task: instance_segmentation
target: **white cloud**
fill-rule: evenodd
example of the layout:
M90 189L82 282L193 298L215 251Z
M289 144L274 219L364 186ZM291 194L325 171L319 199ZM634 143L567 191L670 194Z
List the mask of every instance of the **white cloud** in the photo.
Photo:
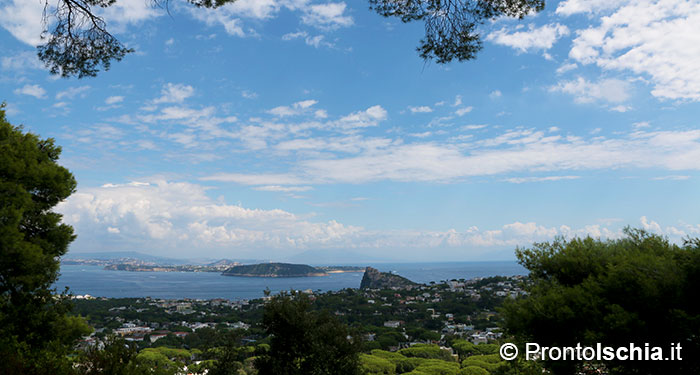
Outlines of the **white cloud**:
M384 121L387 117L387 111L379 105L370 107L364 111L359 111L343 117L332 123L332 126L344 129L351 129L368 127L377 126L379 122Z
M302 22L324 29L331 29L352 24L352 18L344 15L345 3L334 3L310 5L308 0L238 0L214 9L196 9L188 6L188 10L194 18L204 22L209 26L222 25L229 35L243 37L249 35L257 35L253 29L244 30L244 19L248 19L260 21L275 18L282 9L301 12ZM307 44L317 46L328 46L333 44L324 41L322 35L312 37L304 35Z
M12 0L0 10L0 25L11 33L14 37L22 42L34 47L39 45L41 41L40 35L43 30L41 17L43 10L43 3L40 1L16 0Z
M312 106L318 103L316 100L303 100L295 103L290 106L279 106L272 109L267 112L279 117L292 116L302 114Z
M243 37L247 36L243 29L242 22L234 10L232 9L235 3L229 3L216 9L205 9L190 7L190 11L193 17L211 27L219 25L224 27L226 33L233 36Z
M161 91L161 96L153 101L154 104L169 103L182 103L186 99L190 97L194 94L194 88L189 85L168 83L164 85Z
M640 219L640 223L641 223L643 229L653 232L657 233L661 232L661 228L659 224L653 220L649 220L646 216L642 216Z
M332 29L342 27L347 27L352 25L353 21L352 17L345 15L346 5L343 1L338 3L331 3L311 5L311 6L307 8L306 12L302 17L302 22L308 25L323 29Z
M597 13L606 10L614 9L625 3L629 2L629 0L566 0L558 4L556 11L556 13L561 15L568 16L579 13Z
M490 98L492 99L496 99L501 97L502 96L502 92L499 90L493 90L489 95Z
M560 66L556 71L557 74L562 74L575 69L579 66L578 65L574 63L568 63Z
M272 192L283 192L287 193L294 192L302 192L312 190L312 187L308 186L291 186L269 185L259 186L254 188L254 190Z
M123 102L124 98L123 96L111 96L105 99L105 104L110 105L114 105Z
M300 185L304 184L305 180L289 174L250 174L228 173L221 173L201 178L202 181L232 182L245 185L273 185L277 186L282 185Z
M536 27L531 23L527 31L518 31L510 33L505 28L491 33L487 35L486 40L490 41L497 44L508 46L522 52L527 52L531 50L549 50L558 39L569 34L569 29L565 26L557 23Z
M618 106L611 107L610 110L616 112L624 113L634 109L633 107L625 105L616 105Z
M71 87L56 94L55 99L58 100L69 99L73 99L77 96L85 97L86 92L90 90L90 86L84 85L85 86Z
M256 99L258 96L258 94L254 92L245 90L241 92L241 96L244 98L249 99Z
M649 77L654 87L651 93L658 98L700 100L700 77L697 73L700 69L700 34L696 32L700 19L700 3L685 0L641 1L595 1L589 2L577 0L561 3L557 10L557 14L570 15L579 13L600 12L606 16L600 18L600 24L578 31L569 54L570 58L582 64L593 64L607 71L620 71L634 74L641 77Z
M687 175L667 175L669 176L665 176L657 177L653 178L653 180L671 180L678 181L687 180L691 177Z
M547 176L543 177L524 177L508 178L504 180L511 183L521 184L519 183L542 182L556 181L565 180L570 180L579 179L581 176Z
M455 111L455 114L460 117L472 111L473 109L473 107L472 106L468 106L459 109Z
M409 106L408 109L409 109L411 113L428 113L433 112L433 109L431 107L427 106Z
M19 71L30 69L43 69L44 67L43 63L39 60L35 52L24 51L15 55L5 56L0 59L0 64L3 70L10 71L10 70Z
M607 170L625 168L637 169L700 170L696 161L700 159L700 130L643 132L639 130L617 138L594 137L588 140L574 136L563 136L530 129L508 131L496 137L459 144L385 142L354 150L348 145L343 150L356 153L339 157L307 158L299 161L291 172L281 175L238 175L228 181L243 183L245 179L274 178L253 183L260 185L298 185L304 183L363 183L375 181L419 181L448 182L476 176L488 176L518 173L564 172L590 170ZM327 150L328 143L317 140L305 140L306 149L317 151ZM297 146L287 150L303 150Z
M22 94L23 95L27 95L32 96L38 99L42 99L46 97L46 91L40 86L36 84L31 85L27 84L22 87L14 90L14 93L18 95Z
M127 31L129 25L137 25L143 22L160 16L164 14L159 7L155 7L149 2L141 0L119 0L109 7L102 9L98 7L93 7L97 14L103 16L110 28L111 32L115 33L123 33Z
M553 92L562 92L574 96L576 102L581 103L590 103L596 101L603 101L611 103L620 103L628 100L630 96L631 86L628 82L613 78L609 79L604 79L597 82L591 82L579 76L576 80L564 81L560 82L555 86L550 87L549 90Z

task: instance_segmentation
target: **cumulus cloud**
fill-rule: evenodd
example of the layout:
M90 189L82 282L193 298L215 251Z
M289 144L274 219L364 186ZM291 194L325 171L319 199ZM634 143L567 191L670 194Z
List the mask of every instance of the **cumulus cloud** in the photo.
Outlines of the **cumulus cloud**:
M64 214L64 220L75 227L80 236L76 246L98 246L99 241L91 242L107 231L112 237L119 236L123 244L139 243L143 246L189 251L193 248L216 250L239 248L246 249L274 248L281 249L302 249L312 246L322 246L331 245L357 233L361 228L344 225L334 221L312 222L289 212L277 209L264 210L247 208L218 202L208 197L204 186L182 182L169 182L161 180L148 182L134 182L126 184L107 184L100 187L80 190L58 206L57 210Z
M345 27L351 26L354 22L351 16L345 14L347 5L343 2L337 3L329 3L312 5L307 9L306 14L302 15L302 20L305 24L317 27L323 29Z
M651 93L659 98L674 99L700 100L700 77L696 73L700 68L700 36L696 31L700 18L700 4L681 0L651 1L591 1L571 0L558 4L557 13L565 16L595 12L605 17L599 17L600 23L577 31L569 54L570 58L584 65L589 64L595 65L606 71L615 71L628 72L644 78L649 78L654 87Z
M376 126L382 121L386 119L388 114L386 110L379 105L375 105L366 109L367 110L355 112L343 117L336 121L331 123L331 126L347 130L350 129L362 128Z
M538 27L533 24L529 24L527 31L520 31L510 32L506 27L487 35L486 40L513 48L521 52L526 52L534 50L547 50L551 48L558 39L569 34L569 30L565 25L558 24L550 24Z
M22 87L14 90L14 93L18 95L25 95L32 96L38 99L42 99L46 97L46 91L40 86L36 84L31 85L27 84Z
M153 101L154 104L169 103L182 103L186 99L190 97L194 94L194 89L191 85L179 84L168 83L164 85L161 91L161 96Z

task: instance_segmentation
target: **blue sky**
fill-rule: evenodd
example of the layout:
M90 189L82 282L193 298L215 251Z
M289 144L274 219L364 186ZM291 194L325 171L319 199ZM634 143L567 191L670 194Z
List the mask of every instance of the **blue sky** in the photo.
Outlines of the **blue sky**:
M116 36L137 51L94 79L58 79L48 73L34 55L42 25L40 1L8 0L0 2L0 85L9 120L45 137L54 137L64 150L61 161L78 178L78 191L58 208L78 233L72 252L131 250L176 257L209 257L286 259L305 252L336 254L351 253L359 259L422 261L514 259L513 248L560 236L619 237L624 226L644 228L679 242L684 236L699 236L700 114L700 5L690 1L551 1L543 12L520 20L498 19L480 28L485 47L474 61L441 65L421 60L414 50L424 33L422 23L405 24L373 14L366 3L318 0L242 0L218 10L202 10L171 1L170 14L141 0L121 0L104 15Z

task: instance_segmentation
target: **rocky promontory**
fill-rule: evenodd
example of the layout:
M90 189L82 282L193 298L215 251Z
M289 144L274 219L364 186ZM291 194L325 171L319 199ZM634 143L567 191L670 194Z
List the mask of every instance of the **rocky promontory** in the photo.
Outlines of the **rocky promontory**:
M390 273L383 272L371 267L366 267L360 286L361 289L378 289L401 288L410 288L419 284L417 284L404 277Z

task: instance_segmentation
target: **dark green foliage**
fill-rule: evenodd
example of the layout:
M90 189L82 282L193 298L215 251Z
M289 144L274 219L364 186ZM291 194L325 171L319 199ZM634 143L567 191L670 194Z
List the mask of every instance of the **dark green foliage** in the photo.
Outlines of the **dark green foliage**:
M357 335L352 336L349 329L326 311L319 312L310 310L311 304L310 299L303 293L290 292L290 294L282 293L271 298L264 307L263 325L267 334L272 335L269 351L260 354L255 361L255 366L261 375L309 375L360 374L358 354L362 344Z
M135 346L127 344L123 339L115 338L107 339L104 348L92 347L81 354L75 367L76 372L81 375L141 375L152 374L150 368L144 365L139 364L136 360L137 350Z
M396 365L387 359L373 355L361 354L360 357L360 361L363 374L368 375L391 375L396 374Z
M462 367L466 367L473 366L480 367L489 371L490 372L494 372L507 363L501 358L499 354L489 354L487 355L475 355L467 357L462 363Z
M77 338L89 332L89 328L81 318L65 316L71 306L65 295L56 296L51 288L58 275L60 257L64 255L74 237L72 227L61 223L61 215L51 211L54 206L69 196L75 189L76 183L70 172L56 163L61 151L52 139L43 140L8 123L3 110L0 106L0 355L3 359L0 363L0 373L57 374L66 372L68 368L65 355Z
M413 357L409 358L402 355L396 352L392 352L381 350L372 350L371 354L375 357L386 359L395 365L396 373L399 374L406 373L414 370L424 359Z
M437 345L418 344L413 346L399 350L400 354L407 357L413 357L431 359L438 359L446 361L454 361L453 357L449 351L442 349Z
M483 344L476 345L468 341L464 340L457 340L452 343L452 347L457 353L462 360L470 356L477 355L490 354L494 354L499 352L499 346L494 344Z
M46 25L52 24L52 29L50 33L45 29L41 38L47 40L45 44L38 46L38 55L40 59L50 70L52 74L59 74L63 77L76 76L80 78L87 76L95 76L101 66L104 70L109 70L112 60L120 61L125 55L134 50L126 47L106 30L106 22L94 13L91 7L95 6L104 8L113 5L117 0L61 0L57 2L55 8L49 8L47 1L44 17ZM48 9L52 11L47 14Z
M515 0L493 1L471 0L369 0L371 8L381 15L387 17L398 17L402 22L421 21L425 22L425 37L421 41L417 49L423 59L435 58L438 63L447 63L455 59L461 61L474 59L478 51L482 48L481 37L478 32L477 28L486 21L505 16L520 18L532 13L540 11L544 8L544 0Z
M469 366L465 367L461 370L460 375L490 375L489 371L481 367L475 366Z
M700 240L689 240L682 246L670 244L667 239L641 230L626 229L624 239L603 241L589 238L568 240L558 239L551 243L535 244L531 249L517 249L517 253L520 263L530 270L532 282L529 297L506 303L503 309L505 328L521 342L535 342L543 346L575 347L577 343L593 346L597 343L612 347L628 346L632 343L642 347L647 343L665 348L667 356L671 343L681 343L683 361L609 361L605 364L611 374L689 374L700 373L700 306L697 302L697 291L700 286ZM559 361L545 364L555 374L571 374L581 367L579 363Z
M244 352L243 348L240 347L240 339L241 335L237 332L229 332L227 336L225 346L219 348L215 363L208 375L235 375L239 373L238 371L243 368L241 361L247 357Z

